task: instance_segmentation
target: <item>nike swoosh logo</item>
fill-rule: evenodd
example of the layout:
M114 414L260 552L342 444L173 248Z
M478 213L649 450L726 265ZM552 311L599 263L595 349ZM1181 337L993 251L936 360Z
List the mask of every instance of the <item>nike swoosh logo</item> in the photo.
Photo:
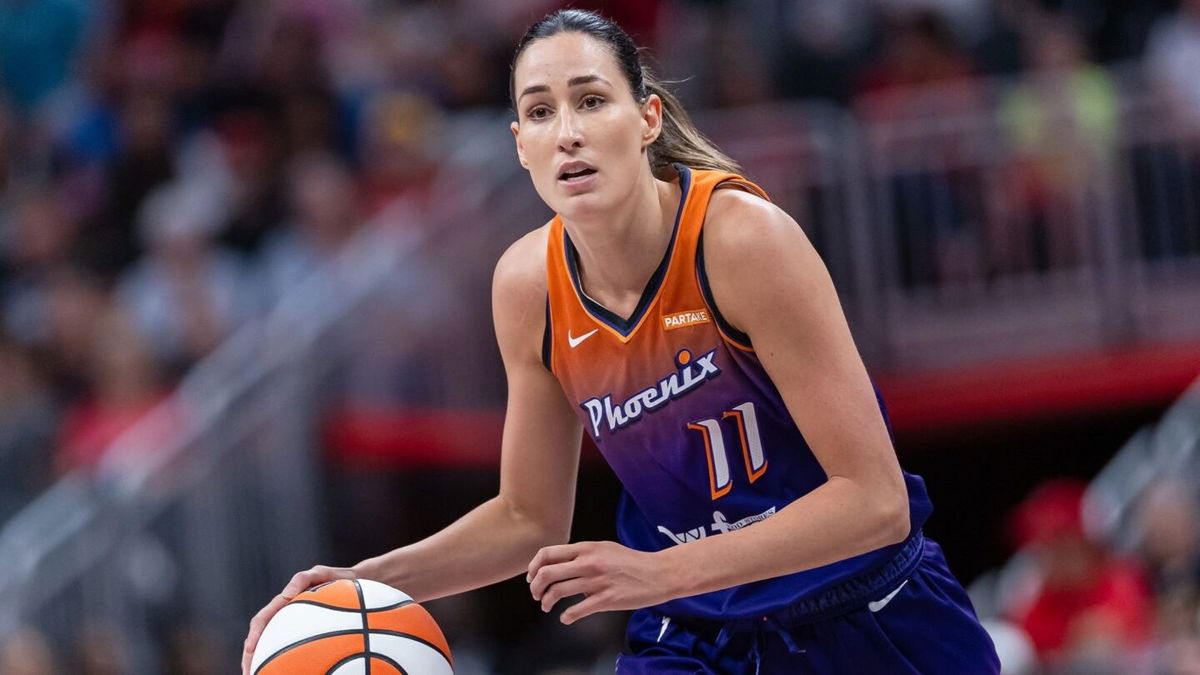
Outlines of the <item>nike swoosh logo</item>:
M598 328L577 337L573 337L568 330L568 342L570 347L574 348L598 332Z
M661 629L656 642L661 642L669 626L671 620L670 617L663 617Z
M907 578L896 589L880 600L868 603L867 607L870 612L876 613L882 610L886 605L890 603L895 596L899 593L908 582Z

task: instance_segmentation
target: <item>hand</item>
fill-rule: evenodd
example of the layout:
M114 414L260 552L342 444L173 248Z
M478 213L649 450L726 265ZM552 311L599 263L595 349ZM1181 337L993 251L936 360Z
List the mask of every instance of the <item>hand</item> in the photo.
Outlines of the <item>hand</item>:
M666 586L667 578L656 554L633 550L613 542L582 542L542 548L529 563L527 579L533 598L539 601L544 612L549 612L558 601L564 598L582 594L585 599L565 610L559 619L567 625L597 612L640 608L660 603L671 598Z
M250 675L250 666L253 654L265 626L278 611L300 593L314 586L338 579L352 579L358 577L351 568L335 568L318 565L308 570L297 573L282 591L254 616L250 622L248 635L244 643L242 662L242 675Z

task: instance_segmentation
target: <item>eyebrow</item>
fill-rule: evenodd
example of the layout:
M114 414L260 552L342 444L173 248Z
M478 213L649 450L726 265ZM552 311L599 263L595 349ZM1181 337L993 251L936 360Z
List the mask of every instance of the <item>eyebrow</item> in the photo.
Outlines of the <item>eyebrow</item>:
M610 82L599 75L592 74L573 77L568 80L568 86L573 87L596 82L600 82L612 86ZM522 91L517 100L529 94L545 92L549 91L548 85L533 85Z

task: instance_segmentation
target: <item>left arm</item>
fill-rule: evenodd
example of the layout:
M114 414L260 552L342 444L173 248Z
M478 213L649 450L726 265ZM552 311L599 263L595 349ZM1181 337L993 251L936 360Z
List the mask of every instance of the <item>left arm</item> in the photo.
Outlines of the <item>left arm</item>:
M799 226L777 206L736 190L721 190L713 195L704 229L706 270L716 302L727 320L752 338L758 356L828 478L827 482L756 525L651 553L633 551L613 543L584 543L544 548L530 564L531 591L547 612L561 597L582 592L589 597L562 613L566 624L598 611L636 608L818 567L905 540L909 532L907 491L892 444L864 366L857 351L826 268ZM767 274L752 274L746 270L769 270Z

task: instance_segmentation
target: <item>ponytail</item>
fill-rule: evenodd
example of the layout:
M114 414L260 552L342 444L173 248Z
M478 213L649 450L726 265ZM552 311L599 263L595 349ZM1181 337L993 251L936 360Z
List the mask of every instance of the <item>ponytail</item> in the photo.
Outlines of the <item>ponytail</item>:
M676 96L667 89L648 69L644 68L643 72L646 94L658 95L662 102L662 125L660 134L649 148L649 159L653 173L661 178L672 173L671 166L677 162L693 169L713 170L737 174L742 172L741 167L699 131Z
M518 44L510 67L510 97L516 111L514 74L517 61L528 45L535 41L564 32L580 32L605 43L612 51L629 84L634 99L642 104L651 94L659 96L663 105L663 122L660 134L648 150L652 172L659 178L674 177L673 164L680 163L690 168L716 170L732 173L741 173L739 165L721 151L697 129L677 98L642 65L638 49L627 34L614 22L596 13L577 9L565 9L554 12L531 26Z

